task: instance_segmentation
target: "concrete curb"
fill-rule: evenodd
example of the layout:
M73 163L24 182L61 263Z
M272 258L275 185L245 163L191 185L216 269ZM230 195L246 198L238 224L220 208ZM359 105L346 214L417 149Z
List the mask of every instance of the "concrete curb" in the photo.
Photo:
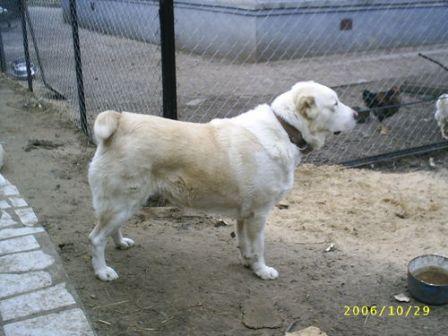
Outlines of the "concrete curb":
M64 270L59 256L44 228L38 224L38 219L33 210L20 195L18 189L0 174L0 336L24 336L28 335L65 336L94 336L95 334L87 318L79 299Z

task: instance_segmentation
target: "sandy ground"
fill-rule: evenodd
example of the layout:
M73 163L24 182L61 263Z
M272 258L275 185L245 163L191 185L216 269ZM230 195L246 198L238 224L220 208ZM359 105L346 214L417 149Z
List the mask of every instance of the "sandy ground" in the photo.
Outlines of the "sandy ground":
M448 73L436 65L418 56L421 52L447 65L448 59L447 44L414 48L399 48L391 50L377 50L339 55L335 55L250 64L217 57L206 57L189 52L180 51L176 52L178 104L179 117L183 120L207 121L215 117L232 116L248 110L261 103L269 102L296 82L302 80L314 80L335 88L344 103L353 106L363 106L361 99L363 89L375 91L388 89L394 85L401 85L411 78L412 84L429 87L446 86ZM81 48L87 110L90 126L98 112L108 109L124 110L150 114L160 114L162 110L160 60L160 46L150 44L117 36L106 35L85 29L80 29ZM399 113L384 122L390 131L386 134L380 134L378 121L372 119L350 135L330 141L328 146L317 155L310 155L307 162L334 163L406 148L420 146L442 141L433 117L434 102L401 108ZM78 109L71 32L71 27L64 22L60 8L30 7L30 13L48 82L67 96L75 116ZM12 61L23 54L19 22L13 22L13 28L4 30L3 35L7 59ZM403 94L403 101L407 103L420 100L424 96ZM158 20L155 16L147 21Z
M305 165L298 169L296 186L285 201L287 209L275 209L270 217L267 232L267 261L279 269L280 277L277 281L261 281L239 264L233 225L224 225L216 218L173 208L145 208L127 224L125 233L136 240L136 246L127 252L108 247L108 261L120 274L120 279L112 283L104 283L96 280L91 269L87 236L93 226L93 215L86 176L88 162L95 150L74 127L64 119L66 115L43 101L37 100L18 85L0 77L0 139L7 153L6 164L2 171L20 190L33 207L61 253L66 270L74 283L100 336L141 335L282 335L289 324L295 322L298 329L315 325L332 336L355 335L444 335L448 327L447 307L433 307L429 317L344 317L344 305L399 305L392 296L406 291L406 263L419 254L436 252L448 254L448 191L447 152L434 156L436 168L429 168L426 157L414 172L390 173L367 170L346 170L338 167ZM50 146L32 146L30 140L49 140ZM332 242L336 250L327 253L323 252ZM420 304L413 300L404 307Z

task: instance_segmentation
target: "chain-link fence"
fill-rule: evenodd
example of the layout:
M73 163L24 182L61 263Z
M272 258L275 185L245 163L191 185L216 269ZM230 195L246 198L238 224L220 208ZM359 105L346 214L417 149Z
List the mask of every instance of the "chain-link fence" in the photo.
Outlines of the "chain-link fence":
M87 116L87 123L90 130L97 114L107 109L125 110L158 115L162 109L160 55L157 9L149 12L137 7L136 3L131 6L132 12L129 16L118 16L114 9L109 10L108 1L76 1L78 14L79 62L80 68L76 68L76 60L73 42L74 37L72 28L69 1L43 0L28 1L26 14L28 37L32 63L38 69L35 78L39 84L43 79L55 92L49 91L49 97L56 98L58 92L68 100L73 111L73 117L80 123L80 110L78 90L79 86L76 69L82 69L84 103ZM11 72L11 62L24 59L21 24L18 11L13 20L8 20L13 24L11 29L6 22L2 26L2 34L5 48L6 62L9 66L8 72ZM156 27L155 33L151 35L151 43L147 42L146 24ZM10 13L19 7L17 3L4 3ZM139 29L132 29L128 23L132 22Z
M5 68L15 60L23 56L22 30L21 27L19 6L12 1L4 2L0 2L0 26L3 57Z
M25 13L27 21L28 39L32 43L30 48L33 64L37 65L38 71L35 78L40 82L44 81L51 88L56 91L48 91L48 97L58 99L67 99L72 109L72 115L79 123L79 115L77 95L77 87L71 27L63 22L59 3L53 0L31 1Z
M180 0L174 2L176 42L177 101L179 120L205 122L217 117L230 117L246 111L262 103L268 103L299 80L314 80L334 88L344 103L360 109L366 118L353 133L332 138L323 150L310 155L307 160L315 162L341 162L443 142L433 116L435 99L443 92L448 92L448 72L430 59L448 65L448 1L432 0L352 0L240 1ZM92 126L94 117L102 110L113 109L160 115L162 110L162 81L159 12L159 1L143 0L78 0L76 4L79 29L80 51L88 126ZM28 0L29 32L34 29L34 37L30 35L33 63L39 64L38 78L44 71L48 84L71 101L77 116L79 103L71 21L70 0ZM23 55L19 24L8 29L2 21L3 39L8 62Z
M143 6L138 0L129 3L116 1L83 1L78 3L78 12L80 28L80 40L86 100L86 107L88 114L88 123L93 126L93 120L99 112L109 109L159 115L162 110L162 101L159 38L157 6ZM124 8L113 8L115 4Z
M275 96L287 90L297 81L313 80L335 88L344 103L366 109L369 102L366 90L376 93L389 91L394 87L400 91L379 105L403 104L396 113L379 122L382 114L388 114L386 110L375 110L352 134L336 136L328 142L324 150L309 155L308 160L322 162L341 162L434 143L442 141L433 116L435 99L440 93L448 91L448 72L417 54L422 53L448 65L448 1L325 1L250 1L244 2L220 1L218 5L208 1L177 4L176 9L178 88L179 114L183 120L206 121L216 117L231 117L262 103L271 102Z

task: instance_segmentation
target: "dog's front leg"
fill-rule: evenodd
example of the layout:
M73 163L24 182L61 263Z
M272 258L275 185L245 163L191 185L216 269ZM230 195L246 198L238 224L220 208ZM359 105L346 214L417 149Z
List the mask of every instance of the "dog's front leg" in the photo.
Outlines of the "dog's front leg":
M244 224L247 236L248 251L248 255L245 259L248 261L250 266L256 275L265 280L270 279L274 279L278 277L278 272L272 267L270 267L265 264L264 253L264 231L266 220L266 216L256 215L246 220Z
M116 248L121 249L128 249L134 245L135 243L132 239L125 237L123 237L121 230L121 228L118 228L113 234L112 232L112 237L115 244Z

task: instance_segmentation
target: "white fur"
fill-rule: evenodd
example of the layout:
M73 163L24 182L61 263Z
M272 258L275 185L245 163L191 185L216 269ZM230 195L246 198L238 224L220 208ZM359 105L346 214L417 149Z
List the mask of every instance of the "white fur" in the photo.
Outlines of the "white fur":
M94 125L94 132L97 142L98 143L102 142L106 140L111 137L118 127L119 118L121 117L120 113L113 111L106 111L99 114Z
M448 140L448 94L444 94L439 97L439 98L436 103L436 107L435 118L441 131L443 137Z
M158 194L176 205L201 209L237 218L238 243L243 264L251 268L256 275L263 279L276 279L279 273L273 268L266 265L264 257L264 228L268 214L275 205L293 185L294 171L302 156L297 147L290 142L288 135L275 116L275 113L301 131L308 143L317 148L322 146L327 135L334 132L351 130L355 125L355 112L341 103L333 90L313 82L297 83L291 90L276 98L271 106L261 105L250 111L231 119L216 119L206 124L196 124L170 120L152 116L108 111L99 115L94 127L99 146L89 168L89 181L98 224L90 234L93 255L92 264L96 274L103 281L115 280L118 276L114 270L106 265L104 251L108 237L112 236L116 246L120 248L130 248L135 242L121 235L121 226L151 195Z

